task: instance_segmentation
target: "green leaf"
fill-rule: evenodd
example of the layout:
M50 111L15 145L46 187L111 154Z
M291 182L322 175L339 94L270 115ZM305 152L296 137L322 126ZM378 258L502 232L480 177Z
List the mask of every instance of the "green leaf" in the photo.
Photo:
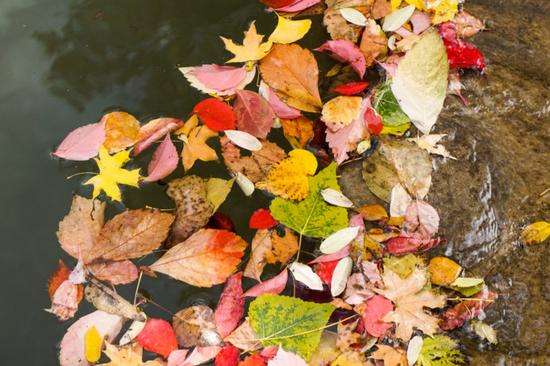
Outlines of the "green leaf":
M472 320L471 325L476 334L482 339L486 340L492 344L496 344L498 343L497 334L495 330L489 325L479 320Z
M391 90L391 85L389 82L384 84L376 91L374 103L373 107L382 118L383 120L383 128L382 133L386 134L403 135L410 127L410 120L407 116L401 109L398 102L393 94Z
M288 227L305 236L320 238L325 238L340 229L348 227L349 223L346 209L330 205L325 202L320 192L326 188L330 188L340 191L336 177L336 164L334 162L313 177L309 177L309 184L310 190L306 199L299 202L288 201L278 197L273 200L270 206L272 216L277 220Z
M225 200L230 192L235 181L235 177L229 180L218 178L210 178L206 183L207 199L214 207L213 212L217 211L217 210Z
M385 269L389 269L399 275L403 279L408 278L417 267L425 267L424 263L422 259L412 254L406 254L408 255L398 257L394 256L387 257L383 259Z
M458 277L454 282L449 285L454 290L460 292L463 296L469 297L479 292L483 288L484 284L484 280L480 278L476 278Z
M417 366L451 366L464 364L464 358L460 351L456 349L457 343L447 336L437 335L432 338L424 338L423 345L416 363Z
M421 38L405 55L399 64L391 85L391 89L401 108L421 132L428 134L435 123L443 106L447 90L449 66L445 47L437 31L428 31Z
M286 350L297 354L308 360L319 344L323 328L327 323L334 309L331 304L319 304L285 296L267 294L259 297L250 304L249 315L252 327L261 341L263 346L280 346Z

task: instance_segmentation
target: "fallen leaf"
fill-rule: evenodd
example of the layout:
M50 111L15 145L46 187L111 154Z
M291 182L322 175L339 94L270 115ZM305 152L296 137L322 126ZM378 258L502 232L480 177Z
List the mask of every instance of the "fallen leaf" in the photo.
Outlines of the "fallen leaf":
M128 284L134 282L138 277L138 269L131 261L127 260L121 261L95 261L87 265L86 268L94 277L101 281L107 282L112 285Z
M333 40L347 40L354 43L357 42L362 27L357 25L348 23L341 13L340 10L344 8L350 8L360 11L364 16L368 16L368 0L326 0L327 8L324 12L323 23L326 27L328 32Z
M485 30L485 26L482 21L481 21L467 12L465 11L461 11L454 17L453 21L456 25L456 29L459 36L463 38L467 38L472 36L483 30Z
M445 157L456 160L456 158L449 153L444 146L439 144L439 142L443 137L448 136L445 134L429 134L414 138L410 138L407 140L415 143L421 148L427 150L431 154L439 155Z
M349 257L345 257L339 260L334 270L332 277L330 286L331 288L331 296L336 297L343 293L345 289L353 268L353 260Z
M285 228L284 233L281 237L276 229L271 232L271 242L272 246L270 251L267 252L265 257L268 264L273 264L278 263L284 264L288 263L291 258L297 253L299 244L298 243L298 238L291 229Z
M368 87L369 83L365 81L363 82L353 82L345 84L339 86L334 88L335 89L333 90L342 95L349 96L350 96L361 93L362 92Z
M399 257L395 256L385 257L383 260L385 269L389 269L393 272L397 274L403 279L407 278L414 272L416 268L424 268L425 266L424 261L419 257L412 254L407 254Z
M246 291L242 296L245 297L256 297L260 296L264 294L280 294L285 288L287 283L288 277L288 270L285 268L281 273L270 279L262 282L254 286Z
M264 347L272 345L281 347L298 355L308 360L320 341L322 330L334 309L333 305L307 302L294 298L276 295L266 294L257 298L250 304L249 315L252 327L261 340Z
M230 344L221 349L221 351L216 355L215 362L215 366L237 366L239 362L240 358L240 352L238 348Z
M206 126L198 126L198 119L195 113L185 124L181 129L176 132L180 140L184 141L184 145L181 154L183 166L186 171L192 168L196 160L207 161L212 161L217 159L217 155L215 150L208 146L207 142L209 139L218 135L217 133Z
M228 278L224 289L221 295L213 317L214 323L215 323L219 334L223 337L227 336L236 328L244 314L244 306L245 302L242 289L242 272L239 272Z
M121 167L129 161L129 150L121 151L112 156L108 152L107 148L102 146L99 151L99 158L95 159L99 169L99 173L84 183L84 185L93 185L94 187L92 198L96 198L102 190L110 198L115 201L121 201L121 191L117 184L123 184L138 187L139 181L141 177L139 173L140 169L127 170Z
M252 328L250 324L250 319L247 317L244 322L227 337L226 336L225 341L230 343L235 346L243 350L251 352L256 350L261 347L261 343L258 338L258 337Z
M276 117L271 107L263 97L254 92L246 90L236 90L236 99L233 106L235 112L236 124L237 129L249 133L254 136L261 138L266 138L271 128ZM233 128L227 128L231 130Z
M184 126L184 121L174 118L158 118L150 121L140 127L138 142L134 146L131 153L136 156L162 137Z
M480 292L484 286L484 278L461 277L456 278L453 282L448 286L455 290L459 292L465 296L468 297Z
M439 26L439 32L443 39L446 51L449 66L451 70L455 69L472 68L476 69L483 73L485 69L485 62L483 54L472 44L464 41L458 38L455 24L450 22L445 22Z
M335 232L322 241L320 245L320 251L325 254L332 254L337 252L344 247L348 245L356 238L359 233L360 227L348 227L339 230Z
M218 346L210 346L206 347L197 347L193 350L189 356L181 366L188 366L201 365L215 358L222 348Z
M309 192L309 183L308 176L315 174L317 167L317 161L314 155L308 151L303 149L295 149L289 152L288 157L273 165L266 175L265 179L256 183L257 188L266 190L282 198L292 200L301 201L305 199Z
M348 350L337 357L331 364L331 366L372 366L372 363L368 362L364 354L358 351Z
M276 28L270 36L268 40L274 43L285 44L289 44L297 41L303 38L307 33L311 27L312 21L309 19L296 20L288 19L277 14L278 22Z
M296 2L296 0L260 0L261 2L267 6L275 9L287 6L292 4Z
M418 366L430 366L436 364L459 365L464 363L464 357L457 348L457 343L448 336L440 335L436 335L433 337L429 337L425 338L419 355L416 364Z
M173 328L180 346L188 348L196 346L217 346L221 344L222 340L216 329L213 319L214 314L211 308L205 305L197 305L188 307L179 311L173 316L172 321Z
M428 266L428 270L430 274L430 279L431 283L439 286L448 285L457 279L461 272L462 268L459 264L449 258L445 257L433 257L430 261Z
M193 109L193 113L196 113L200 120L210 129L216 132L235 129L236 124L236 116L232 107L220 99L214 98L207 98L198 103Z
M206 196L207 200L211 203L213 207L213 211L217 211L219 207L223 204L230 192L236 179L227 180L213 177L206 180Z
M383 18L389 14L390 14L393 9L392 10L392 5L389 0L374 0L374 1L370 8L370 12L372 16L373 19L377 20ZM420 0L414 0L417 1L422 1Z
M310 112L317 112L322 105L318 88L318 68L317 63L312 53L296 44L286 45L275 44L268 55L260 63L260 71L263 79L278 95L286 104L303 111Z
M406 355L407 357L407 361L409 365L414 365L416 362L418 358L422 348L423 344L423 339L421 336L417 335L412 338L409 342Z
M65 321L73 317L78 309L78 303L80 302L79 295L79 290L81 294L79 286L72 283L68 280L64 280L56 289L51 300L52 302L51 307L44 310L57 316L59 320Z
M242 238L231 232L213 229L201 229L186 240L171 248L158 260L150 266L152 270L166 274L176 279L190 284L197 287L208 287L225 282L240 262L247 244Z
M493 344L497 344L498 342L497 338L497 334L496 332L491 326L480 320L473 320L472 323L472 327L475 332L481 339L486 339L489 343Z
M293 353L285 351L283 348L279 347L277 353L273 359L269 360L268 366L308 366L304 359Z
M341 258L330 261L324 261L316 263L314 267L316 273L322 281L330 287L334 271ZM312 264L310 261L308 264Z
M360 113L362 108L363 98L355 96L339 96L330 100L323 106L322 113L322 120L331 131L335 132L349 125L360 116Z
M181 67L179 70L193 87L206 94L212 94L220 96L227 96L234 95L237 90L244 89L254 78L256 71L256 67L249 71L246 65L240 67L226 66L222 66L214 64L207 64L205 65L190 67Z
M105 139L103 146L107 149L110 154L124 150L126 147L131 146L137 142L139 138L140 124L138 120L129 113L117 111L109 113L103 116L100 123L104 123L105 127Z
M313 126L313 122L305 117L301 116L294 119L282 119L281 122L283 130L285 137L294 149L303 148L313 139L314 135Z
M145 326L136 339L137 343L141 345L147 351L159 354L166 358L173 351L178 349L177 340L173 329L169 323L162 319L149 318Z
M295 119L301 117L300 111L287 105L279 97L265 82L261 81L259 88L259 94L267 100L277 117L284 119Z
M355 311L362 316L364 326L366 330L371 336L378 337L382 337L388 329L389 329L393 326L389 323L383 320L386 315L393 311L394 308L392 302L385 297L378 295L374 295L366 301L355 306Z
M341 207L350 208L354 205L352 201L340 192L334 189L330 188L326 188L321 191L321 195L322 195L324 200L329 203L333 205Z
M543 221L539 221L531 224L526 227L523 231L521 235L523 242L527 245L542 243L550 237L550 223Z
M408 234L425 239L430 239L438 232L440 219L436 210L431 205L424 201L420 200L413 200L407 209L405 215L404 228Z
M332 57L341 62L348 63L352 66L353 69L362 80L366 71L366 63L365 58L359 47L356 46L354 42L347 40L330 40L314 50L321 52L322 51L329 51Z
M97 257L109 260L124 260L134 258L138 258L148 254L159 247L168 235L169 230L175 217L170 213L166 213L151 209L138 209L136 210L129 210L117 215L105 224L99 234L95 248L95 253Z
M383 360L385 366L408 366L408 362L407 359L406 354L403 350L398 348L394 348L381 344L377 344L377 350L373 353L371 357L377 360Z
M85 333L85 356L87 361L93 363L99 361L102 351L102 346L103 340L97 329L93 326Z
M353 348L354 344L355 345L361 344L361 335L356 331L359 320L356 320L345 323L343 322L338 323L337 328L337 337L336 344L339 349L343 352Z
M412 15L415 9L415 5L410 5L398 9L392 12L384 17L382 29L386 32L393 32L397 30L405 24L409 19Z
M251 253L250 258L244 271L244 276L246 277L255 279L261 282L261 275L265 266L267 263L265 258L267 253L272 250L271 232L266 229L259 229L256 233L252 240L251 249Z
M131 304L109 287L104 285L95 279L91 278L85 290L85 296L87 301L99 310L124 317L124 318L142 322L146 320L145 316L141 313L137 307Z
M240 366L267 366L265 359L262 357L260 353L255 353L247 357L241 362L237 365Z
M59 288L61 284L68 280L71 273L71 269L65 265L65 263L60 259L59 259L57 268L48 280L48 293L51 301L53 300L55 292ZM83 290L82 286L79 286L78 297L79 302L82 298L83 294Z
M295 280L301 282L309 288L313 290L322 291L323 289L323 282L315 272L307 265L296 262L292 262L288 267L292 274Z
M455 16L458 10L458 0L426 0L426 8L432 12L432 24L438 24L447 21L452 20Z
M367 205L354 209L359 213L360 213L364 220L369 221L377 221L389 218L388 217L388 214L383 206L376 204L371 205Z
M386 83L376 90L373 106L376 112L382 117L383 123L383 128L381 132L383 134L403 135L410 127L411 123L409 118L401 109L397 100L391 90L391 83Z
M275 226L279 223L272 217L269 209L258 209L252 214L249 220L249 229L268 229Z
M353 8L340 8L340 13L344 19L350 23L360 26L364 27L367 23L367 19L364 14L357 10Z
M106 356L110 359L110 362L106 363L99 364L99 366L164 366L164 364L157 361L148 361L144 362L142 361L143 353L143 349L140 345L136 344L118 347L107 342L106 343L106 348L104 352Z
M177 150L171 139L170 134L166 134L165 138L155 151L148 166L148 175L144 180L148 182L153 182L164 178L171 174L177 167L179 159Z
M263 35L259 35L256 30L255 22L251 22L249 29L245 32L245 36L242 45L235 44L232 40L222 37L220 37L224 43L226 49L230 52L234 54L234 57L225 63L234 63L260 60L267 55L272 47L272 41L262 42L263 38Z
M97 155L106 138L105 129L105 121L103 120L100 122L86 125L78 128L69 133L52 154L54 156L68 160L83 161L87 160Z
M262 143L255 137L249 133L244 131L232 130L226 130L225 134L230 141L237 146L245 149L251 151L258 151L262 149Z
M296 12L300 12L317 4L322 0L296 0L298 1L294 1L289 5L285 6L276 8L275 10L282 12L287 12L291 13Z
M146 321L133 321L126 331L121 337L119 343L122 346L131 343L143 329L146 325Z

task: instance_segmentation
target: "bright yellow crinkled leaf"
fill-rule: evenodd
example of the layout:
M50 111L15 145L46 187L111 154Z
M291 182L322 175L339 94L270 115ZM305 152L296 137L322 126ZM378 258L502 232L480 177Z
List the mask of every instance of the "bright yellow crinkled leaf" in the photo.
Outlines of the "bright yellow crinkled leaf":
M245 36L242 45L237 45L232 40L221 37L225 45L226 49L236 56L225 63L234 63L260 60L269 53L273 42L271 41L262 43L264 35L259 35L256 30L255 23L252 22L249 29L245 32Z
M140 124L138 120L131 114L118 111L109 113L103 116L102 122L105 122L105 130L106 138L105 136L104 146L108 149L109 153L113 153L118 152L134 144L139 140Z
M299 40L305 36L310 29L312 23L310 19L297 20L293 20L277 15L278 19L278 23L273 33L270 35L269 40L274 43L287 44L295 42Z
M119 347L108 343L106 343L106 348L104 352L106 356L110 359L110 362L101 364L98 366L163 366L164 364L158 361L151 361L143 362L142 359L143 351L142 347L138 344L133 344Z
M550 235L550 223L543 221L538 221L527 226L522 233L522 238L525 244L529 245L532 244L536 244L544 242Z
M106 148L102 146L99 152L99 158L95 159L99 169L99 173L84 183L84 185L94 185L93 198L96 198L100 193L103 190L108 197L115 201L121 201L121 192L117 184L123 184L137 187L140 178L139 169L129 170L123 169L122 166L129 161L129 151L125 150L111 156Z
M457 263L449 258L445 257L435 257L430 260L428 268L430 275L430 280L432 284L439 285L447 285L451 283L456 280L462 271L462 267Z
M183 127L175 132L184 143L181 155L184 168L188 170L192 168L196 160L207 161L212 161L217 159L216 151L207 145L206 141L211 138L217 136L217 132L210 129L204 125L197 127L199 121L197 116L193 114L186 122Z
M295 149L288 153L289 157L282 160L271 168L268 172L264 180L255 184L260 189L264 189L276 195L286 199L301 201L307 197L309 190L308 176L314 175L317 168L317 161L314 155L307 150L299 149Z
M458 10L458 0L427 0L427 8L433 12L432 17L432 24L438 24L447 21L452 20L455 16Z
M102 337L94 325L85 333L85 354L86 360L92 363L96 362L100 359L102 350Z

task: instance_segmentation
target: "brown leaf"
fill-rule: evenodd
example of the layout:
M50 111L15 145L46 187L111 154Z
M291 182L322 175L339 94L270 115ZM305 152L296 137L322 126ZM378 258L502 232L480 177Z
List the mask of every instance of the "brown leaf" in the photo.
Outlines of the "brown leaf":
M57 236L62 248L70 255L77 259L81 258L84 263L90 262L97 255L95 246L97 237L104 224L104 217L105 203L98 200L87 199L74 194L70 211L59 224Z
M272 264L279 262L285 264L295 255L298 249L298 238L292 230L285 228L284 236L279 236L276 230L272 231L271 235L271 239L272 247L271 251L266 253L266 259L267 263Z
M404 350L395 348L381 344L377 344L378 349L373 353L371 357L377 360L384 360L384 366L408 366L407 356Z
M136 280L138 276L138 269L132 262L128 260L122 261L101 261L93 262L86 266L87 270L91 272L98 280L106 282L112 285L128 284Z
M362 27L349 23L344 19L340 12L340 9L345 8L354 8L368 17L370 5L374 0L326 0L327 8L324 13L323 23L326 27L328 32L333 40L348 40L356 43L359 37Z
M456 25L456 29L457 33L460 37L465 38L470 37L485 29L485 25L481 21L465 11L460 11L455 17L453 21Z
M124 212L116 216L105 224L98 237L97 244L95 249L96 257L111 260L122 260L141 257L150 253L159 247L166 238L174 218L172 214L161 212L157 210L147 209L138 209Z
M266 264L266 257L267 253L271 252L272 247L271 232L266 229L262 229L257 231L252 241L251 255L246 267L244 271L244 276L246 277L255 279L261 282L261 275Z
M302 148L313 139L314 135L313 126L313 122L305 117L301 116L301 117L291 120L287 119L281 119L281 123L283 127L283 131L286 138L289 142L293 148Z
M347 324L342 323L338 323L337 330L338 336L336 344L339 349L343 352L350 349L355 344L359 344L361 339L361 335L355 331L360 320L355 320L357 321L347 323Z
M372 205L368 205L357 208L356 211L362 215L364 220L369 221L376 221L388 218L388 214L383 206L376 204Z
M372 18L376 19L376 20L384 17L390 13L391 11L391 4L389 0L374 0L371 7L370 11Z
M387 54L388 49L387 46L387 39L385 34L382 30L380 26L373 20L369 19L364 31L361 39L360 48L365 58L367 68L373 65L375 60L379 59Z
M261 348L261 343L258 337L254 331L250 324L250 319L247 317L243 323L237 328L228 336L224 340L230 343L239 349L246 350L251 352Z
M92 278L91 277L85 291L86 300L99 310L112 314L119 315L125 318L142 322L146 320L145 316L139 311L137 307L131 304L119 295L111 288Z
M298 109L309 112L317 112L322 106L318 88L318 65L311 51L303 48L296 44L275 44L268 55L260 61L260 71L263 79L277 94L286 104Z
M244 175L254 183L264 179L266 174L272 166L286 157L284 150L277 145L268 141L262 141L262 149L255 151L249 156L241 156L241 150L232 143L226 136L220 138L224 163L233 174L240 173Z
M51 276L48 281L47 286L48 284L48 292L50 300L53 300L54 295L57 289L62 283L68 279L72 271L68 266L66 266L64 262L60 259L58 262L58 266L55 271ZM83 292L83 287L79 284L79 292L78 301L82 300Z
M214 207L211 202L207 199L207 186L206 182L203 178L193 175L187 176L170 181L166 193L176 203L176 218L170 234L169 245L171 246L181 242L186 239L199 229L206 225L213 213Z
M213 310L205 305L196 305L181 310L174 315L172 319L172 323L178 342L181 347L208 346L215 346L220 344L222 340L216 330L216 327L213 321Z

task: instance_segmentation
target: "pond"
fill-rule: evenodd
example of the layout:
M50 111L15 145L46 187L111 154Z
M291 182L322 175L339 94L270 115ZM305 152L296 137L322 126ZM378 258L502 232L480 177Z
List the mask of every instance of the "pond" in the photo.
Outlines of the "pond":
M256 18L259 31L273 28L273 17L266 16L263 5L251 0L163 0L156 1L138 0L3 0L0 5L1 72L0 105L3 119L0 135L0 160L4 175L0 189L0 219L4 250L0 258L3 298L1 315L3 328L1 340L5 365L58 365L56 344L67 327L42 309L50 306L45 282L61 258L67 258L59 247L55 233L58 223L70 208L71 191L89 194L79 186L85 177L65 178L76 172L94 169L93 163L67 163L51 159L49 153L69 131L81 125L97 121L103 113L117 109L128 111L143 121L159 116L186 117L193 105L202 98L183 78L175 66L222 63L227 57L218 36L239 38L246 25ZM550 170L550 64L546 56L550 45L550 3L534 0L470 0L466 7L479 18L489 19L489 29L472 40L488 56L488 78L465 78L468 108L449 97L436 132L449 134L448 149L460 160L437 164L429 200L442 215L442 231L449 241L444 253L460 260L474 275L487 276L488 284L499 292L499 300L489 309L487 321L499 332L499 345L481 350L474 335L460 334L474 365L549 365L550 322L547 314L550 290L549 245L524 248L518 238L524 224L550 217ZM202 291L166 278L160 281L145 278L141 286L161 305L172 312L193 304L196 298L214 307L213 291ZM145 206L168 207L172 205L160 186L153 185L141 190L124 190L126 206L132 208ZM360 178L360 165L350 163L343 172L342 187L356 202L373 202ZM255 208L239 204L245 197L236 195L221 208L239 219L234 224L247 241L252 237L245 222ZM318 20L303 44L313 48L326 36ZM167 317L161 309L149 306L150 315ZM122 294L131 297L135 286L122 289ZM205 165L197 166L199 174L210 174ZM268 201L256 194L258 208ZM92 309L82 305L79 315ZM148 156L141 157L142 167Z

